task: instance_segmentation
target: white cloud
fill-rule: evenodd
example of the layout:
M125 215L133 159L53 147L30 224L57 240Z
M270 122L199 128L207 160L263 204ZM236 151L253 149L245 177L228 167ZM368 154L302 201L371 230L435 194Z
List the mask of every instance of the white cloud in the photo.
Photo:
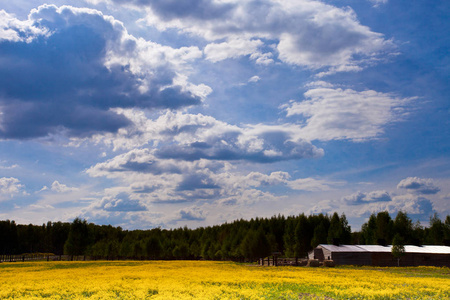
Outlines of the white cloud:
M260 77L255 75L256 76L252 76L248 81L250 83L254 83L260 81L261 79Z
M141 112L134 110L121 110L117 112L123 114L134 122L133 126L122 129L116 134L109 134L97 135L93 137L94 141L113 145L115 150L122 149L129 149L147 145L158 146L153 155L162 158L184 159L189 161L202 159L232 161L273 162L292 159L315 158L323 156L323 150L316 147L299 136L299 127L291 124L281 125L231 125L211 117L200 114L194 114L167 112L154 120L149 119Z
M408 194L391 197L393 201L371 203L371 204L363 206L359 210L355 209L355 213L359 215L365 215L382 211L387 211L392 214L396 214L400 211L406 212L408 215L413 216L417 218L423 219L427 219L432 214L433 208L433 204L430 200L419 196Z
M257 50L263 43L259 40L249 40L237 39L217 44L213 43L209 44L205 47L204 52L208 61L216 62L230 58L236 58L242 56L249 55L253 53L257 53L259 51Z
M13 15L9 14L3 10L0 10L0 41L5 40L15 42L19 42L24 41L29 43L36 37L48 34L48 30L44 28L41 28L34 26L32 20L27 20L23 21L16 19Z
M5 197L11 197L11 198L20 193L25 194L26 194L26 192L22 190L26 187L20 183L19 179L12 177L6 178L8 177L3 177L1 178L0 179L0 200L5 199Z
M58 181L54 181L51 186L51 191L58 193L66 193L76 191L78 190L78 188L72 187L68 187L67 185L59 183ZM45 187L41 190L45 190L46 187Z
M413 192L419 194L435 194L439 192L440 188L434 185L434 181L431 179L426 179L415 177L409 177L400 181L400 182L397 186L398 189L405 189L411 192Z
M375 5L373 6L376 7L377 7L382 4L385 4L389 1L387 0L368 0Z
M145 20L148 26L154 26L160 30L175 28L181 31L201 36L209 41L216 41L225 39L218 50L217 55L210 56L213 61L245 55L252 54L257 56L262 54L260 49L264 47L268 48L275 43L276 51L267 53L278 54L278 59L286 63L293 64L315 69L325 67L333 67L335 71L346 71L345 67L355 67L363 63L364 59L369 60L375 59L376 55L387 50L393 45L381 35L360 24L354 11L350 8L339 8L317 1L306 0L294 1L216 1L188 1L184 9L174 7L174 3L152 2L143 3L133 0L127 1L114 1L121 4L126 3L138 6L147 5L147 16ZM248 47L255 41L261 41L264 45ZM217 48L218 43L212 43L210 47ZM357 55L365 58L358 60Z
M340 205L338 202L331 200L323 200L318 202L310 208L305 212L307 215L314 214L329 214L327 213L338 211L339 208L340 210Z
M103 210L111 212L120 212L141 211L145 211L148 209L137 200L130 199L126 193L121 193L114 196L106 196L102 198L100 202L95 202L89 207L92 209L96 209Z
M389 94L368 90L360 92L349 89L319 87L311 89L304 93L306 100L299 102L292 101L288 104L282 106L286 111L288 116L302 115L305 119L305 123L300 132L300 136L309 140L327 140L350 139L356 141L371 139L378 137L384 132L384 127L390 123L402 120L405 114L404 105L413 99L399 98Z
M9 170L14 169L19 167L19 165L15 164L7 166L3 165L0 165L0 169L7 170ZM1 160L0 163L2 163Z
M318 191L327 191L331 189L331 186L342 184L341 182L332 182L324 180L320 180L312 178L300 178L302 179L297 179L289 182L287 183L290 188L294 190L300 190L313 192Z
M204 159L189 161L172 158L157 157L155 149L135 149L117 156L107 161L93 166L86 171L91 177L105 177L119 179L125 187L112 190L108 193L116 194L122 192L130 194L132 199L139 199L145 203L176 203L206 201L231 205L256 203L270 199L274 201L278 198L269 192L263 191L266 187L275 186L282 186L293 190L312 191L320 191L329 190L338 183L319 179L305 178L292 180L289 173L279 171L268 174L257 172L243 172L228 162Z

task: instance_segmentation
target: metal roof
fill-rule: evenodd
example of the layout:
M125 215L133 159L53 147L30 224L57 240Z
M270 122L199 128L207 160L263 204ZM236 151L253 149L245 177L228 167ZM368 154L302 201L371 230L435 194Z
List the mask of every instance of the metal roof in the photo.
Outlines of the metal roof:
M372 252L376 253L385 252L391 252L392 245L385 246L375 245L338 245L340 246L325 244L321 244L317 247L320 247L332 252ZM421 246L405 245L404 247L406 253L412 253L435 254L450 254L450 246L445 246L427 245Z
M321 244L317 247L320 247L332 252L366 252L365 250L356 245L340 245L338 246L330 244Z
M359 245L357 246L363 249L368 252L378 252L376 253L385 252L391 252L391 247L390 245L386 246L376 245Z

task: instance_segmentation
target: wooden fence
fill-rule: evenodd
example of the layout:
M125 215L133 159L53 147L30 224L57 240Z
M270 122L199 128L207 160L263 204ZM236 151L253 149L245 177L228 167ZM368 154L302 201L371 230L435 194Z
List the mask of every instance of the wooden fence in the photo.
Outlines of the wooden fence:
M14 262L37 261L78 261L93 260L93 258L91 257L82 256L60 255L56 255L34 254L23 254L21 255L0 255L0 262Z
M308 261L307 259L291 258L282 258L275 256L271 256L273 257L260 258L259 263L259 265L264 266L306 266L306 265Z

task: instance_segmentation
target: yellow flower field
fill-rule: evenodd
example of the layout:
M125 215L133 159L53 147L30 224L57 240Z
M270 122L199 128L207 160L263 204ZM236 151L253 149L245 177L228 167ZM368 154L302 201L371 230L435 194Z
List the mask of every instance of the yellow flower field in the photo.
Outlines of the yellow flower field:
M193 261L129 261L103 262L50 262L0 263L0 299L181 299L450 299L450 270L446 268L434 268L430 267L408 268L342 267L332 268L280 267L266 267L252 266L227 262Z

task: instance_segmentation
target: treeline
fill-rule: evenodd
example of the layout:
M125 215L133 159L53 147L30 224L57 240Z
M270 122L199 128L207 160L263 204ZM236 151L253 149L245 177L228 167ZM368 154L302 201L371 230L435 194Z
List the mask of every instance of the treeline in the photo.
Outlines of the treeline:
M278 252L287 257L305 257L309 251L319 244L391 244L394 236L401 236L405 244L423 244L442 245L450 242L450 215L443 222L436 214L431 218L429 227L422 226L419 222L413 223L406 213L400 212L393 220L387 212L370 215L368 222L363 225L360 232L352 232L345 215L334 214L330 215L319 214L307 216L303 214L286 217L280 215L269 218L257 218L249 220L240 220L220 225L194 229L182 228L168 230L159 228L148 230L124 230L119 227L97 225L78 218L71 223L49 222L41 226L33 225L19 225L10 220L0 221L0 254L47 253L74 255L85 255L101 259L200 259L223 260L253 260Z

